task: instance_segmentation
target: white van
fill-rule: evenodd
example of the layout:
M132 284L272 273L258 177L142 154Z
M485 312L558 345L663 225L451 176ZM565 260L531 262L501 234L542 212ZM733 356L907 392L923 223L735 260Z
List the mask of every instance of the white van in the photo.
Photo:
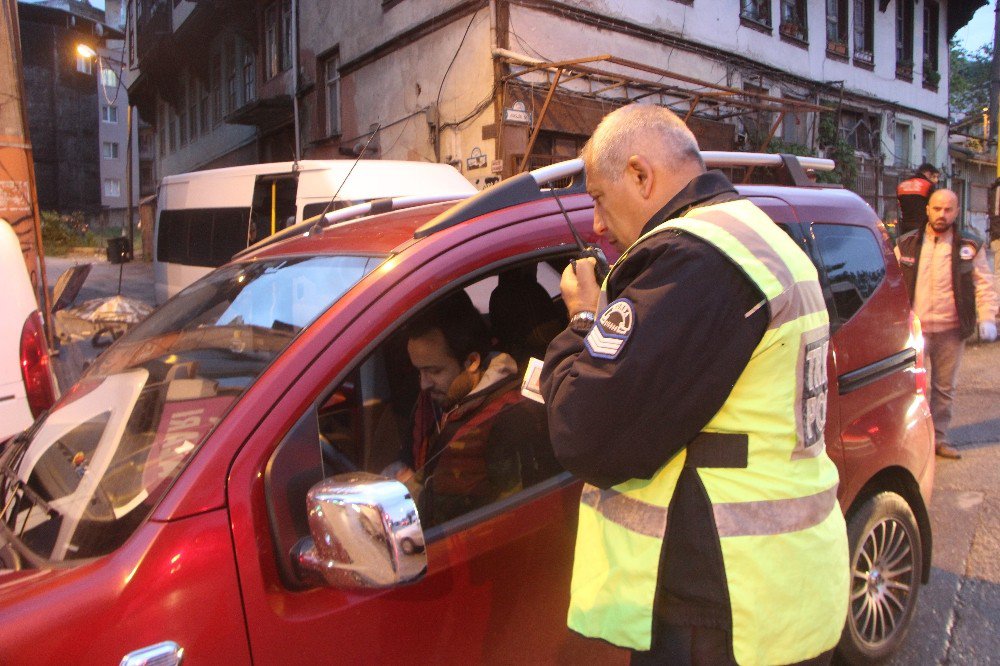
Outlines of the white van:
M292 162L272 163L207 170L164 177L158 191L158 211L154 237L154 261L155 297L158 305L253 243L296 223L324 212L335 194L337 198L329 210L379 198L420 195L472 195L477 189L459 172L447 164L376 160L302 160L294 171Z

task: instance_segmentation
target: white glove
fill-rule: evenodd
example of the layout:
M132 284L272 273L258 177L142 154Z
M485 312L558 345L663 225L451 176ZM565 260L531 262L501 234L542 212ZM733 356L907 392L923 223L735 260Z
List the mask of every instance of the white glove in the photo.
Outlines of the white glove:
M981 341L988 342L994 342L997 338L997 328L995 322L987 321L979 322L979 337Z

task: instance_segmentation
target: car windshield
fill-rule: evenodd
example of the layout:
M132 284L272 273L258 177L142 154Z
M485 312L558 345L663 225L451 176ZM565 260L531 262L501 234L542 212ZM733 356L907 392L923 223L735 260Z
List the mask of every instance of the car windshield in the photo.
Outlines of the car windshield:
M141 523L214 425L300 332L383 260L373 256L325 256L262 260L225 266L187 288L109 348L48 414L10 444L0 458L0 497L3 509L0 531L24 560L56 562L96 557L115 550Z

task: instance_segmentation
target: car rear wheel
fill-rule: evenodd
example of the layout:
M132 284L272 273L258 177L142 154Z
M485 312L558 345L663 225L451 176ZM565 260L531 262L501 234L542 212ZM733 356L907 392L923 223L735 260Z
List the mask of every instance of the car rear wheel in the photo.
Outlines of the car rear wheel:
M848 618L838 648L839 656L849 664L878 663L893 653L903 641L916 605L922 567L922 555L920 534L913 512L903 498L896 493L884 492L872 497L850 514L847 524L850 547L852 576Z

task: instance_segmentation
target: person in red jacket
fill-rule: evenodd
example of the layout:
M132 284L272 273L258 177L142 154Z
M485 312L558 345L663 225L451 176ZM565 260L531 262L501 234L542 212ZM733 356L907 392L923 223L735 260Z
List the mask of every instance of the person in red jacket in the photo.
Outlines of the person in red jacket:
M935 190L939 179L940 171L930 163L923 163L911 177L900 182L897 188L897 198L899 213L897 236L901 236L911 231L922 228L927 222L926 208L931 195Z
M520 391L520 375L516 361L508 354L491 351L490 329L465 292L460 291L441 301L406 326L407 350L411 363L419 373L421 390L412 415L412 441L405 443L399 460L382 472L405 483L414 491L423 525L437 525L506 496L547 477L556 463L548 445L544 406L524 399Z

